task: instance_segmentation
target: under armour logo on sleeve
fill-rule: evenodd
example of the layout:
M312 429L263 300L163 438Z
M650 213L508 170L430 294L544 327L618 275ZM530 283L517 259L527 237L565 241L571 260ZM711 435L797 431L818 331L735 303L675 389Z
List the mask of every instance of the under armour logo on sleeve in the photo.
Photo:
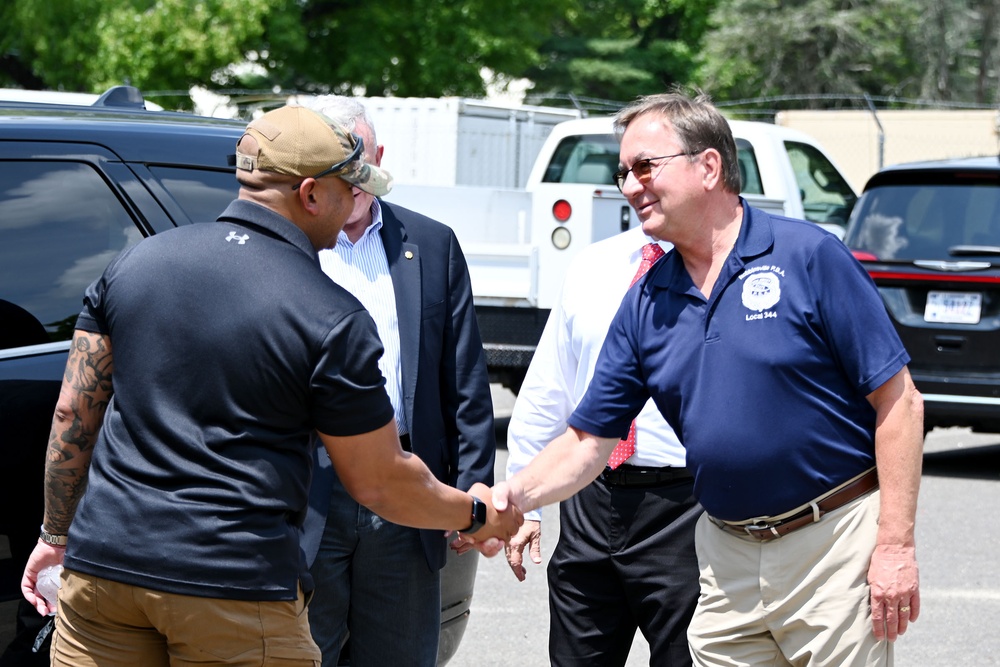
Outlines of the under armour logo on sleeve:
M238 241L238 245L244 245L249 238L249 235L245 234L241 235L237 235L237 232L231 230L225 240L228 242L230 242L234 240Z

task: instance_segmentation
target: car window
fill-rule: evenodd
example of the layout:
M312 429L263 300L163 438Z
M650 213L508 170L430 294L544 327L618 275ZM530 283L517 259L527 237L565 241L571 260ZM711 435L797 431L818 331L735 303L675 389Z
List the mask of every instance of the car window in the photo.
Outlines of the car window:
M219 171L203 169L157 166L149 166L150 171L180 206L191 220L195 222L214 221L238 194L238 184L232 171Z
M614 175L619 167L619 142L612 134L602 134L573 136L563 139L557 147L543 177L543 182L576 183L603 185L615 185ZM763 194L763 187L756 158L751 144L747 140L737 139L737 145L739 166L743 187L741 192L747 194Z
M860 201L846 242L852 249L865 251L882 260L949 259L953 257L982 255L995 257L1000 247L1000 187L985 183L953 184L925 184L912 185L891 185L871 188Z
M108 263L120 250L139 241L142 235L131 217L105 180L90 165L78 162L0 161L0 298L5 332L0 347L11 347L71 339L86 287L101 274ZM40 340L39 331L44 331L45 340ZM12 321L18 322L14 328L7 325Z
M758 166L756 156L751 143L744 139L736 139L737 151L737 159L742 183L741 194L755 194L762 195L764 191Z
M605 135L596 134L574 136L563 139L557 147L543 177L543 182L578 183L604 185L615 185L614 174L618 169L619 159L619 143L613 134Z
M800 142L786 141L785 145L801 195L805 219L818 223L828 223L842 226L846 224L857 198L853 190L833 164L814 146Z

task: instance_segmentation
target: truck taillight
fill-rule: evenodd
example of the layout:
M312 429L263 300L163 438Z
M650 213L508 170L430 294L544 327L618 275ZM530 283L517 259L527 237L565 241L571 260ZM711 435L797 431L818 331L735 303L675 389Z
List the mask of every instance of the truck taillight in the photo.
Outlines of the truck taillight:
M567 227L559 226L554 229L551 235L551 240L555 248L559 250L565 250L570 245L572 236L568 228Z
M855 258L860 261L878 261L878 257L874 254L866 251L858 250L852 250L852 253Z
M570 217L572 213L572 207L568 201L561 199L553 203L552 213L556 220L562 223L566 222Z

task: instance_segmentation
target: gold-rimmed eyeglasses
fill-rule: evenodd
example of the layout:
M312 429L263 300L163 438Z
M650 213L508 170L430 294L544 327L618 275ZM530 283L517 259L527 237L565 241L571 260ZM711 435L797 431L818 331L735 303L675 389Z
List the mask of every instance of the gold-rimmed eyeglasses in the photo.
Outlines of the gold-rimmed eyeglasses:
M614 175L615 182L620 191L622 191L629 172L633 173L638 181L644 184L650 181L652 177L653 162L671 159L682 156L692 156L702 152L703 150L685 152L669 155L645 158L636 161L630 168L617 171Z

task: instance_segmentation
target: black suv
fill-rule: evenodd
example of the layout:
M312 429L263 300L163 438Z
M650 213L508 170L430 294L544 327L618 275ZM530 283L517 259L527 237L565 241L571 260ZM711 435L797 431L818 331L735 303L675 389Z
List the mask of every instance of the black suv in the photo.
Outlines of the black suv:
M0 477L0 533L8 536L11 557L0 560L0 601L19 599L21 571L37 536L42 517L42 470L49 427L83 291L118 252L150 235L179 225L214 220L238 192L231 158L246 123L171 112L145 111L139 91L121 87L103 95L93 107L0 102L0 434L5 460ZM445 664L456 651L467 624L478 557L458 557L452 551L442 577L442 624L438 664ZM0 636L0 653L10 641L10 636Z
M869 180L851 216L845 241L876 282L888 311L912 359L909 368L925 402L925 431L937 426L966 426L989 432L1000 432L1000 158L986 157L903 164L882 169Z

